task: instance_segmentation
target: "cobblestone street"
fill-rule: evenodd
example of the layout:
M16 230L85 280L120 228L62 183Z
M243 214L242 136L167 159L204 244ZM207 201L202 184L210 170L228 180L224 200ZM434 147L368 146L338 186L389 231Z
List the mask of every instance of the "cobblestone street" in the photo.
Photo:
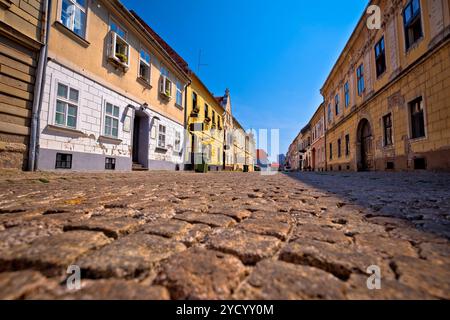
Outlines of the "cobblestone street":
M429 173L298 173L264 176L258 173L212 173L208 174L147 172L142 173L91 174L71 173L24 173L2 172L0 179L0 299L399 299L450 299L450 175ZM81 290L69 291L66 285L67 269L71 264L81 267ZM381 268L381 290L367 289L367 268L373 264Z

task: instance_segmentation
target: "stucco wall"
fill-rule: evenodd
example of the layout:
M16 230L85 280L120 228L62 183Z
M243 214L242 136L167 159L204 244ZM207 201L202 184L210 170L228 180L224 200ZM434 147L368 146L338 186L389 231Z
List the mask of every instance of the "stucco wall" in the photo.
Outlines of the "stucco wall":
M70 153L70 152L126 158L131 159L134 110L140 107L138 103L82 75L56 63L50 61L47 68L46 79L40 121L40 148L46 150L58 150ZM181 152L174 152L172 148L174 144L175 131L180 131L182 142L184 137L183 126L174 121L170 120L150 109L145 109L146 113L150 122L148 159L172 163L182 163ZM58 82L71 86L80 92L77 126L76 130L82 132L79 134L56 130L51 126L55 124L56 90ZM104 112L106 101L120 108L120 120L118 137L121 141L113 142L101 138L104 131ZM158 124L160 123L166 126L166 140L167 150L157 150ZM47 152L40 153L39 169L47 170L54 168L54 158L52 166L44 165L50 162L45 157L54 154ZM124 130L125 117L129 117L130 125L128 131ZM84 169L90 170L92 166L87 164ZM131 160L127 169L131 170Z

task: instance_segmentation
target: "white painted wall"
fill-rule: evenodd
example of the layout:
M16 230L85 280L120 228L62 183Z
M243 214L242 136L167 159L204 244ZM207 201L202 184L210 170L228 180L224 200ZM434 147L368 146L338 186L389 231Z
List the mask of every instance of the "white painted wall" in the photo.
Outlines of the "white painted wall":
M132 140L134 111L129 105L138 108L140 104L112 90L93 81L88 78L52 61L48 61L43 99L40 117L40 148L71 152L79 152L121 157L132 157ZM175 145L175 132L179 130L181 137L182 149L184 140L184 129L182 125L155 112L150 107L146 110L151 122L153 117L157 116L160 120L152 122L156 127L149 131L149 160L166 161L179 164L183 163L181 153L176 152L170 147ZM56 93L58 81L79 90L80 95L76 130L82 131L88 137L71 137L45 133L48 125L55 125ZM103 141L99 142L99 137L104 133L104 113L106 101L120 108L119 138L123 141L119 144L114 144ZM166 125L166 143L169 147L166 153L157 152L158 123ZM124 116L130 116L130 131L124 131Z

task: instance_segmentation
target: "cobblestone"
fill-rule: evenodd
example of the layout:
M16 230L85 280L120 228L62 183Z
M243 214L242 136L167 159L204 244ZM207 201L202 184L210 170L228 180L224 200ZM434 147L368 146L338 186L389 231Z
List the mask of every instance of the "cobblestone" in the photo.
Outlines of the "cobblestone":
M244 264L253 264L265 258L273 256L281 246L281 242L274 237L264 236L241 230L235 229L227 230L229 229L217 231L219 232L209 239L208 246L213 249L227 253L233 254L240 258Z
M450 299L450 175L442 173L308 173L268 176L252 173L211 173L207 174L154 172L148 173L22 173L6 171L0 173L0 299ZM74 264L80 266L82 289L73 291L66 289L67 268ZM381 290L369 290L367 268L373 265L379 266L381 271Z

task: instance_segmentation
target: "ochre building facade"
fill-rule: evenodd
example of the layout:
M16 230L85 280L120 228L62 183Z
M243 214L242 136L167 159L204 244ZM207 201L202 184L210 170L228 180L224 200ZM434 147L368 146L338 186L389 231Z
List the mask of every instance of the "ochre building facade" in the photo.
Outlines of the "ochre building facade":
M377 5L381 8L382 18L381 29L369 29L366 24L368 15L363 15L321 90L324 100L325 115L326 169L330 171L363 170L389 171L394 170L450 170L450 15L449 2L445 0L406 0L386 1L371 1L369 5Z

